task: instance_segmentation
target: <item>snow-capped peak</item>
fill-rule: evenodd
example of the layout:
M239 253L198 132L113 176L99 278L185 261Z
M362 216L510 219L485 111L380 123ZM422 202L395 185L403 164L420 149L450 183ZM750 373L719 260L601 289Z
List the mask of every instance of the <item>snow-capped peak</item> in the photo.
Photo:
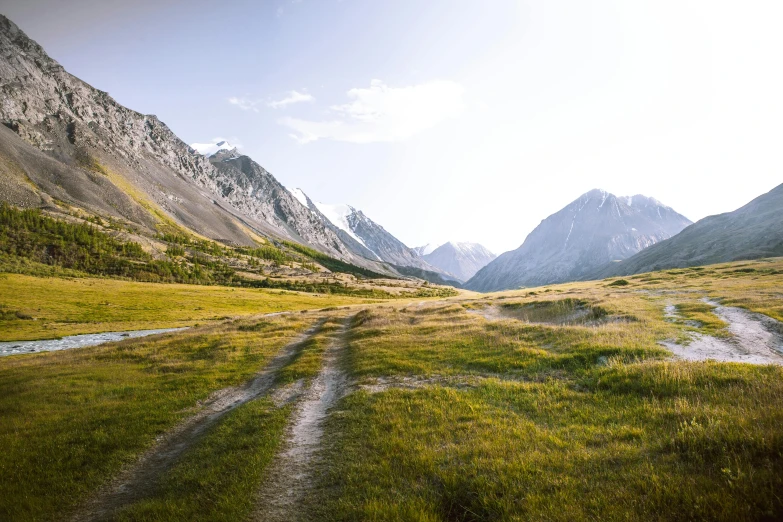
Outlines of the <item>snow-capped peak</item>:
M237 147L225 140L209 143L192 143L191 147L201 154L208 158L220 151L229 151L236 150Z
M642 207L649 206L656 206L669 209L669 207L653 197L649 197L642 194L638 194L631 196L622 196L620 199L625 202L628 206L641 205Z
M423 254L425 261L436 267L465 281L469 280L476 272L493 260L496 256L480 244L471 242L464 242L450 241L440 245L429 253Z
M320 202L313 202L317 208L331 223L345 232L364 246L367 246L363 240L353 231L348 220L349 216L353 215L356 211L352 206L345 204L327 204Z

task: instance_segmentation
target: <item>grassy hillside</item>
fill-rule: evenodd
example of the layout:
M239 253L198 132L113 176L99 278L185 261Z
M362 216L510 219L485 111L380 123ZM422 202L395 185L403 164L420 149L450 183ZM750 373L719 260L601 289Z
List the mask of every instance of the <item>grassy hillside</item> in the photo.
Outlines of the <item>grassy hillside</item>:
M185 324L237 314L318 307L324 301L312 295L282 297L284 293L246 291L251 288L341 296L330 301L333 305L353 302L348 297L371 299L443 297L457 294L452 288L425 286L413 281L400 280L391 289L385 276L330 258L311 249L291 243L276 246L270 243L249 247L232 247L183 233L165 233L153 238L132 235L132 230L117 222L76 214L68 220L56 219L37 210L21 210L2 203L0 210L0 322L4 324L0 339L13 340L110 330ZM199 290L177 286L161 288L120 284L117 280L128 281L232 287L228 289ZM78 303L71 302L76 293L75 284L89 289ZM220 297L235 297L234 288L241 297L232 304L214 302ZM103 284L91 278L80 284L67 279L105 277ZM3 273L36 276L44 279L5 277Z

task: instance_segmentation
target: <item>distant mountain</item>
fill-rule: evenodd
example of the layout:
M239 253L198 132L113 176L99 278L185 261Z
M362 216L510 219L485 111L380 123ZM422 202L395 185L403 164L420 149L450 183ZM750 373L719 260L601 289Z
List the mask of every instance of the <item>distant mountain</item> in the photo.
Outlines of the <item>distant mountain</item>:
M449 242L421 256L427 263L457 277L462 281L467 281L481 269L497 257L497 256L481 245L476 243L458 242Z
M412 250L418 254L419 256L423 256L429 254L434 251L437 247L437 245L430 243L422 246L417 247L413 247Z
M315 202L310 199L301 189L297 188L287 190L304 206L310 210L322 224L338 236L343 243L351 247L351 249L368 259L384 261L367 247L350 229L350 228L339 220L335 220L343 226L336 225L325 215L321 212Z
M313 201L300 188L289 190L298 200L304 204L329 225L338 229L358 243L370 253L370 257L385 262L398 266L413 267L434 272L441 272L437 268L430 265L419 256L415 251L404 244L378 224L369 218L360 210L346 204L327 204Z
M457 280L456 276L445 274L440 271L437 272L420 268L407 266L392 265L395 270L400 274L425 280L435 284L451 286L457 288L462 288L462 281Z
M626 275L670 268L685 267L756 258L783 256L783 183L769 192L758 197L739 209L728 213L707 217L691 225L678 234L647 249L622 262L613 264L600 272L598 276Z
M0 199L19 206L48 208L51 212L68 212L69 205L130 224L149 235L165 232L180 233L190 231L228 244L255 245L257 238L300 242L336 258L380 272L393 273L353 243L347 243L288 192L271 174L225 141L198 151L183 142L155 116L140 114L117 103L109 96L68 73L12 22L0 14L0 124Z
M501 255L482 269L465 285L469 290L492 291L522 287L528 287L582 279L610 262L625 259L650 246L673 236L691 223L688 219L654 199L640 195L629 197L618 197L601 190L592 190L541 222L528 236L519 248Z

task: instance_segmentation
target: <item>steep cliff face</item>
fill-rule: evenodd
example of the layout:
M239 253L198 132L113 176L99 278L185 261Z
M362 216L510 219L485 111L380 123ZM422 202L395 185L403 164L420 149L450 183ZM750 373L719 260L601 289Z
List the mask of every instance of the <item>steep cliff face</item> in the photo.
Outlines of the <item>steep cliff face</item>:
M152 231L173 223L214 239L236 244L253 244L252 234L301 242L345 261L381 268L344 242L280 185L272 175L252 160L233 151L216 151L207 158L181 140L155 116L141 114L124 107L109 96L68 73L7 18L0 16L0 121L5 127L0 134L0 167L10 175L0 184L0 198L17 204L38 205L59 201L101 214L120 217Z
M154 116L140 114L118 104L106 93L96 89L68 73L7 18L0 17L0 93L0 121L17 135L0 133L0 150L6 152L3 159L26 177L40 200L50 198L95 212L120 217L154 231L163 222L172 221L203 235L233 243L251 244L251 239L234 211L216 195L214 170L209 161L176 137L171 130ZM271 234L275 231L263 223L251 223L258 233ZM5 199L19 204L10 192Z
M560 211L548 217L529 235L518 249L503 254L479 271L465 286L470 289L480 291L491 291L577 280L591 275L610 262L625 259L650 246L676 234L691 223L688 219L654 199L640 195L629 197L617 197L602 190L593 190L583 195Z

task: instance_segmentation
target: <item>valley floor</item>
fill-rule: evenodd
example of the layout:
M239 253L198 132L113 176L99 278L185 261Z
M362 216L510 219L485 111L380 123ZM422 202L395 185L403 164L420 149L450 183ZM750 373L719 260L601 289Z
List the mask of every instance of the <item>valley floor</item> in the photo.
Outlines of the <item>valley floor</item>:
M46 331L23 322L57 325L57 332L89 331L88 315L119 330L113 309L124 306L135 327L169 326L197 320L203 325L179 332L80 349L0 358L0 520L774 520L783 518L783 371L779 362L783 329L783 259L773 259L653 273L613 280L568 284L487 295L465 294L450 299L374 302L299 294L202 287L203 295L154 294L149 310L141 307L143 292L102 305L112 281L37 280L23 276L1 276L2 302L15 335L39 335ZM742 356L749 346L769 356L758 364L689 360L707 338ZM320 308L269 317L260 313L295 308ZM23 288L40 304L24 307ZM17 317L16 312L40 314L37 321Z

